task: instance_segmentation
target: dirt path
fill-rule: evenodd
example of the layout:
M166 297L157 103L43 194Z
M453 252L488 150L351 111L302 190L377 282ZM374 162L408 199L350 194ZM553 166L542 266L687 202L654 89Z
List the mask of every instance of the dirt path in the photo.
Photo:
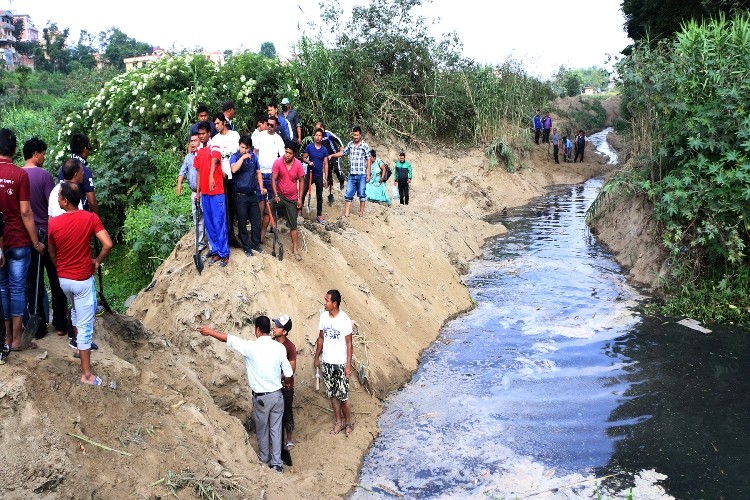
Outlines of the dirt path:
M235 251L227 268L209 267L199 277L192 264L191 234L185 236L155 274L155 287L141 293L126 315L97 318L95 338L102 348L91 356L95 371L116 388L90 388L77 385L78 364L64 340L52 335L39 341L40 350L15 353L0 371L0 430L0 468L5 498L152 498L169 496L170 484L180 488L180 499L197 495L189 486L213 487L225 498L317 498L345 495L355 484L362 458L377 433L377 418L386 395L406 382L417 367L421 351L436 339L444 320L472 306L460 274L468 262L481 254L483 242L505 230L482 221L484 215L527 202L550 185L577 183L606 169L595 155L587 155L586 163L557 165L546 159L546 146L537 146L519 174L510 174L498 168L488 172L486 158L480 151L442 155L422 151L408 154L415 171L410 206L368 204L366 217L353 216L348 225L306 226L301 230L303 262L275 260L269 253L248 258ZM248 338L254 315L289 313L295 322L290 337L299 350L296 381L294 466L279 475L258 463L255 438L241 426L251 404L242 360L223 345L199 336L194 330L201 322ZM354 356L360 379L352 382L353 435L329 436L332 416L323 394L314 390L312 361L318 314L326 290L337 287L343 295L343 307L357 323ZM67 433L82 435L130 455L124 455L82 443ZM342 211L342 192L336 192L336 206L324 210L331 219ZM378 145L379 156L392 161L397 152ZM281 240L290 244L287 232Z

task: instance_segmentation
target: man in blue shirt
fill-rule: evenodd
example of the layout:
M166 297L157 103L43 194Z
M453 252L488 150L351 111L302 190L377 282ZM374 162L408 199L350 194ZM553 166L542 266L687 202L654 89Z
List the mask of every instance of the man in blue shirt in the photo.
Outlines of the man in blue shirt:
M243 135L239 141L239 150L230 157L230 164L233 176L232 185L235 195L235 203L238 226L238 234L241 245L247 256L252 256L252 251L263 252L260 246L261 224L261 217L258 200L258 192L262 196L266 194L267 190L263 185L263 181L257 157L253 151L252 139L250 135ZM251 234L248 238L247 227L248 218L251 226Z
M542 128L542 123L539 110L536 110L536 113L533 119L533 125L535 132L535 144L539 144L540 135Z
M268 106L267 110L269 117L276 117L278 125L277 128L277 133L279 133L283 139L285 143L291 142L292 138L292 134L291 127L288 122L284 116L278 114L278 107L275 102L271 102Z
M324 131L318 127L314 132L313 139L314 142L307 145L304 152L303 158L303 162L308 165L308 170L305 183L303 199L303 206L305 197L313 195L309 192L310 188L310 175L316 187L317 217L317 222L323 223L322 211L323 201L323 188L328 186L329 181L330 183L328 164L328 150L323 146L322 142Z

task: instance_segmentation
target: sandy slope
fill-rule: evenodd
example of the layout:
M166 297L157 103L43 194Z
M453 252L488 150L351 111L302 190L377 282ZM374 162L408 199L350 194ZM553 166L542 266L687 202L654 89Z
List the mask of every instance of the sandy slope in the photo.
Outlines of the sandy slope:
M169 496L169 484L181 484L193 477L219 490L224 498L280 498L290 495L312 499L346 494L355 484L362 457L375 437L383 397L406 382L418 364L421 351L436 339L444 320L471 307L471 299L461 280L461 270L481 253L483 242L505 230L482 221L484 215L527 202L550 185L579 182L606 169L594 155L589 154L585 163L556 165L547 159L546 147L538 146L520 173L510 174L500 169L488 170L485 156L479 151L438 154L426 151L409 153L416 174L409 207L369 204L364 219L354 215L348 224L303 227L303 262L276 260L269 253L249 258L235 251L227 268L208 267L200 277L192 266L192 233L185 236L155 274L155 286L141 294L125 316L110 315L97 319L96 339L102 348L92 356L95 371L117 389L81 387L77 383L78 364L63 340L52 335L40 341L40 350L15 354L1 370L0 391L0 475L3 479L4 498L149 498ZM224 345L199 336L194 329L201 323L247 337L256 314L288 312L295 322L291 337L298 347L294 465L280 475L258 464L255 436L247 434L241 424L251 405L242 360ZM332 420L327 399L314 389L312 359L318 314L325 291L337 287L343 294L343 307L357 323L354 356L360 379L354 381L351 399L355 426L352 436L328 435ZM129 456L83 444L66 433L84 434L96 442L128 452ZM341 212L342 193L335 191L336 206L324 208L329 219ZM392 161L397 152L378 145L380 156ZM195 493L184 487L179 497L188 498ZM281 236L291 257L288 232Z

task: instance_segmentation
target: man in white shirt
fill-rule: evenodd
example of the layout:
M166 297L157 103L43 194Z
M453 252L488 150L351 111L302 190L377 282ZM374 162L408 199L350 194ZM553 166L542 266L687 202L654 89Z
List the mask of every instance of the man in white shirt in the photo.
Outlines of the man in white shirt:
M62 166L63 181L60 181L51 191L48 204L48 216L51 218L64 214L65 210L60 207L58 200L59 189L62 182L72 182L78 185L83 181L83 170L82 165L79 160L71 158L65 161ZM79 209L83 209L82 203L79 203Z
M316 368L321 370L327 394L331 401L335 422L330 434L337 434L344 429L347 437L351 434L353 427L350 416L349 397L349 378L351 374L352 342L352 321L346 313L340 310L341 296L339 290L329 290L326 295L324 304L325 310L321 313L319 325L319 337L317 341L314 363Z
M213 118L213 122L218 133L209 140L212 147L218 147L221 154L221 164L224 181L224 191L229 245L236 248L241 248L242 246L237 237L234 230L235 206L234 193L231 181L232 177L230 158L239 148L239 142L240 136L238 132L229 129L226 124L226 118L224 113L216 113Z
M266 316L259 316L254 320L256 341L249 341L233 335L224 334L205 326L201 326L197 329L203 336L210 336L224 343L244 356L249 384L253 394L253 413L260 457L262 461L278 472L283 472L281 456L282 424L284 405L281 389L281 374L288 378L293 376L293 370L287 358L286 350L283 345L273 339L270 335L270 319Z
M278 158L283 157L285 149L284 139L280 135L276 133L276 129L278 122L276 118L269 116L266 123L266 132L258 134L257 139L253 138L253 145L258 161L263 180L263 186L269 193L273 193L272 180L272 172L273 164ZM261 225L261 243L265 242L265 235L270 219L265 212L266 199L259 199L259 209L263 217Z

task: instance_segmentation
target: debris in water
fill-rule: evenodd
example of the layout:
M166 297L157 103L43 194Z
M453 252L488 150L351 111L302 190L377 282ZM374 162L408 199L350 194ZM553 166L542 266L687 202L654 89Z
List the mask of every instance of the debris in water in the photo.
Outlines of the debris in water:
M676 323L678 324L706 334L712 333L712 331L702 326L700 322L696 320L690 318L686 318Z

